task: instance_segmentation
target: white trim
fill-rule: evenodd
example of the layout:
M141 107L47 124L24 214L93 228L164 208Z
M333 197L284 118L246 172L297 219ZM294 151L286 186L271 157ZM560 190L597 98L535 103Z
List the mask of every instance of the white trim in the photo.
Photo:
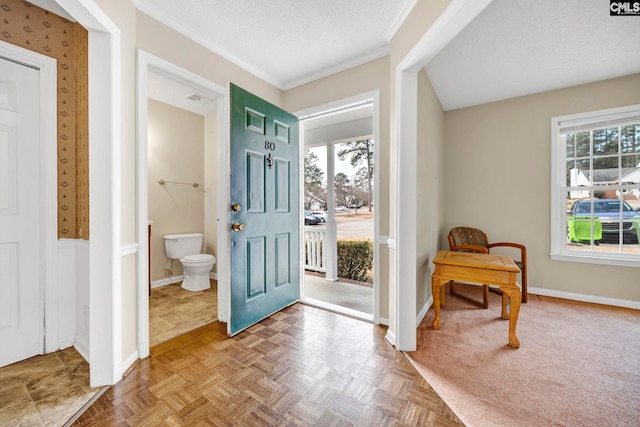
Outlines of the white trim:
M352 309L342 306L311 298L302 297L299 301L303 304L319 308L361 320L374 323L373 320L373 315L356 310Z
M374 193L373 197L374 203L379 203L380 175L380 142L381 138L380 123L380 90L375 90L341 99L299 111L293 114L299 117L304 117L338 109L343 106L360 103L367 100L372 99L373 113L372 133L374 141L374 186ZM374 289L373 312L373 322L377 324L380 322L380 274L374 274L373 291ZM379 247L385 242L380 235L380 215L374 214L374 265L379 265ZM300 131L301 157L300 164L303 165L304 137L304 126L300 125ZM304 182L304 168L300 167L300 176L301 182ZM303 272L301 267L301 274L300 283L303 284ZM301 266L305 265L304 264L301 257ZM302 188L300 192L302 198Z
M415 231L417 218L416 213L417 163L415 155L417 151L417 74L421 67L429 62L451 40L489 4L492 0L453 0L398 65L395 71L396 77L396 163L396 211L395 236L397 240L397 249L395 254L396 272L395 282L396 302L396 330L387 333L394 333L398 350L415 350L417 337L415 328L416 310L415 304L416 286L416 274L415 263L417 252Z
M138 242L148 241L149 230L148 207L148 85L147 78L149 69L148 56L145 51L137 50L136 82L136 125L137 129L136 140L136 185L137 189L136 206L136 238ZM148 270L149 256L149 245L142 245L142 249L138 251L136 259L137 282L136 291L137 302L136 306L137 326L136 332L137 340L136 344L139 357L144 358L149 355L149 316L148 289L144 290L142 284L148 284L150 279Z
M127 371L136 361L139 357L138 353L139 352L135 351L129 355L123 362L119 370L123 373Z
M288 90L320 79L355 67L389 55L390 50L388 46L383 46L379 48L335 65L330 66L299 78L289 80L283 82L279 85L275 85L282 90Z
M133 242L121 246L120 251L120 256L122 257L134 254L138 252L138 244L139 243Z
M433 303L433 296L431 295L420 311L418 313L416 319L416 328L418 328L421 323L424 319L428 311L432 305Z
M550 238L551 246L549 255L552 260L585 263L631 267L640 267L640 256L632 253L624 253L570 250L566 243L566 192L562 184L566 171L566 158L564 144L560 142L561 136L561 127L570 122L574 122L583 126L591 121L603 122L607 120L637 116L640 112L640 104L622 107L551 117L551 134L550 138L551 148L551 187L550 191L551 197L550 221L551 234ZM615 186L600 186L601 189L618 188ZM596 188L586 185L585 190Z
M120 144L121 140L121 65L120 30L102 10L91 0L56 0L76 21L89 31L89 138L90 228L90 343L90 382L92 387L116 383L120 378L122 334L121 321L121 262L119 254L121 230Z
M407 18L417 2L417 0L406 0L400 12L390 27L385 34L385 38L389 44L391 40Z
M175 17L156 7L148 1L132 0L137 9L194 41L207 49L220 56L257 77L281 89L282 82L273 76L265 73L260 69L255 67L226 50L211 40L201 36L190 27L183 25L175 19Z
M389 249L395 250L397 247L397 243L396 239L389 238L388 240L387 238L387 245Z
M225 49L214 41L203 36L192 29L175 20L175 17L169 14L147 1L131 0L137 9L191 39L197 43L268 83L284 91L360 65L388 55L390 47L387 45L340 63L298 78L283 81L259 68L252 65ZM407 13L398 19L405 20ZM394 21L394 25L401 25Z
M180 282L184 279L184 275L177 275L179 276L174 276L158 280L155 280L151 282L151 289L156 288Z
M375 205L380 206L380 184L381 180L380 176L381 164L380 156L381 146L380 113L380 90L373 91L373 124L374 154L374 188L373 201ZM376 214L374 209L374 266L380 266L380 247L386 240L380 236L380 214ZM374 275L374 280L373 287L374 291L373 312L373 317L374 323L380 323L381 285L381 278L379 273Z
M397 343L396 337L393 331L391 330L387 330L387 333L386 333L384 338L393 346L396 347L396 341Z
M38 324L47 325L46 329L42 325L40 331L41 349L46 353L58 350L58 301L57 218L58 211L57 194L57 61L53 58L5 42L0 40L0 55L38 68L40 89L39 100L39 142L40 162L39 169L42 173L38 184L40 195L40 223L41 227L39 239L41 247L39 256L41 269L39 276L41 281L40 295L42 320Z
M417 332L414 324L416 316L416 307L415 302L417 274L416 269L417 247L417 237L415 232L417 221L417 99L417 72L411 71L397 71L396 76L396 95L403 100L402 109L398 108L396 129L397 133L397 163L396 168L401 178L396 181L396 197L395 206L403 208L397 210L396 237L397 243L396 254L396 287L397 291L395 312L397 317L396 344L398 350L411 351L416 350Z
M557 261L573 262L594 264L607 265L611 265L627 267L640 267L640 263L637 255L616 254L619 256L612 257L610 253L604 252L603 251L602 256L597 256L593 253L580 252L565 253L550 253L549 255L552 260Z
M627 308L640 310L640 301L625 300L598 296L553 290L544 288L528 288L528 295L537 295L570 300L605 305Z
M147 133L148 121L148 75L149 71L161 74L165 77L186 84L213 99L217 99L218 146L228 145L228 134L224 133L226 128L224 124L227 119L227 110L222 105L227 93L226 89L198 75L142 50L138 49L137 54L136 85L136 120L137 126L136 143L136 186L137 190L136 207L136 239L141 244L136 256L137 274L137 311L137 351L140 358L146 358L149 354L149 318L148 287L149 280L147 267L149 256L147 244L148 234L148 137ZM229 259L221 245L221 241L226 234L226 229L224 236L220 231L220 221L218 221L218 252L217 256L218 270L224 270L224 262ZM223 289L221 294L219 285L218 298L218 306L226 295ZM218 171L218 180L221 181L225 168L221 166ZM217 212L228 212L228 204L224 205L224 210L220 211L220 201ZM175 277L170 280L177 281Z
M231 173L230 152L230 89L228 85L225 96L218 99L217 109L219 118L224 116L224 120L218 120L217 126L218 130L218 164L217 231L217 273L219 277L218 282L218 320L230 324L231 306L231 277L230 216L231 212L230 207L230 177Z
M76 335L74 345L73 344L74 347L83 358L88 362L90 361L89 352L90 352L88 343L84 337Z
M218 280L218 276L217 273L214 272L210 272L209 274L209 278L217 281Z

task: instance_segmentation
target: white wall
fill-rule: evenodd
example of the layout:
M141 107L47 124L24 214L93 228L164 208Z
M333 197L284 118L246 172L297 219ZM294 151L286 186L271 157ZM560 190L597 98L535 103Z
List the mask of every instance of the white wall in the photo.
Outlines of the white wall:
M58 244L58 343L57 349L63 349L73 345L85 359L89 361L89 241L77 239L59 239Z
M215 256L217 245L217 213L218 161L218 154L217 137L218 133L217 118L217 113L212 113L204 116L204 141L205 145L204 150L204 178L206 186L204 196L204 252ZM212 272L217 271L217 261L213 268ZM215 276L214 272L209 275Z

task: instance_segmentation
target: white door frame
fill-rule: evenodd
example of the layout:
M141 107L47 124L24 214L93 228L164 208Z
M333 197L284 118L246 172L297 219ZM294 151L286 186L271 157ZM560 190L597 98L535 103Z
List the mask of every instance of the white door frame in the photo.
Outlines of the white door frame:
M16 62L38 68L39 72L40 95L39 102L39 138L40 164L36 166L41 173L39 182L40 216L40 234L39 239L41 247L39 255L41 268L40 275L41 285L40 289L42 305L39 310L41 318L39 318L41 342L41 350L45 353L59 350L58 304L57 215L58 211L57 190L57 61L53 58L4 42L0 40L0 56Z
M374 194L373 199L375 203L379 203L379 190L380 168L378 167L380 163L378 146L380 139L380 90L375 90L310 108L294 113L297 117L302 117L332 110L348 105L354 104L373 99L373 127L372 132L375 143L374 150ZM380 266L379 261L380 247L387 244L387 237L382 238L380 235L380 215L374 214L374 266ZM373 311L373 315L372 319L374 324L380 324L380 281L379 274L374 274L374 281L373 286L374 292ZM299 141L301 146L300 153L300 165L303 165L300 169L300 182L304 184L304 129L303 123L301 120ZM304 282L304 268L303 251L301 251L301 258L300 281L301 287ZM301 220L301 230L300 232L301 240L304 239L304 220ZM304 185L300 185L300 195L301 205L304 200L303 195Z
M89 282L90 298L89 357L91 386L114 384L121 378L122 341L121 286L121 158L120 154L121 134L121 55L120 30L93 0L54 0L88 31L89 39L89 182L90 204L90 267Z
M143 358L149 356L149 335L148 272L149 252L146 244L148 232L148 79L149 71L157 72L168 78L195 88L201 94L216 101L217 105L218 138L217 142L219 153L228 145L228 131L224 123L228 122L227 94L227 89L165 60L138 48L137 55L137 79L136 90L137 108L136 183L137 190L136 205L136 239L140 244L136 255L137 273L137 314L137 348L139 357ZM228 283L225 278L225 263L230 258L224 251L230 245L224 239L229 233L224 226L228 222L218 220L217 241L218 283L218 313L226 303L227 295L224 283ZM228 209L228 202L223 204L219 192L218 201L218 216L221 217ZM219 156L218 181L222 182L225 169L223 156Z
M396 301L395 314L395 345L398 350L411 351L416 350L417 336L417 311L415 302L416 290L416 279L417 237L415 233L417 226L416 198L417 192L417 129L418 123L417 110L417 86L418 72L435 56L489 4L492 0L453 0L399 64L396 69L396 145L397 149L396 166L396 200L395 281ZM438 235L428 237L438 240Z

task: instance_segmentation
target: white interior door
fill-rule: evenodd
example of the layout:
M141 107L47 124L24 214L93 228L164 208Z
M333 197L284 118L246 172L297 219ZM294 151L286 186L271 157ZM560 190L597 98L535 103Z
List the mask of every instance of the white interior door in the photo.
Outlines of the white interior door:
M41 284L41 264L40 249L41 245L40 202L40 142L39 128L40 82L38 70L0 58L0 343L0 367L43 353L43 304Z

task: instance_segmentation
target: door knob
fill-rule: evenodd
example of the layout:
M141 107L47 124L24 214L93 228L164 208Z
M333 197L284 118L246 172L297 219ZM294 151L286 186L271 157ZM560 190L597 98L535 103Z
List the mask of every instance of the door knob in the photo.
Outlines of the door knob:
M235 212L239 212L241 209L241 205L237 203L234 203L231 207L232 211Z
M237 223L233 223L232 227L231 227L233 231L240 231L244 230L244 224Z

